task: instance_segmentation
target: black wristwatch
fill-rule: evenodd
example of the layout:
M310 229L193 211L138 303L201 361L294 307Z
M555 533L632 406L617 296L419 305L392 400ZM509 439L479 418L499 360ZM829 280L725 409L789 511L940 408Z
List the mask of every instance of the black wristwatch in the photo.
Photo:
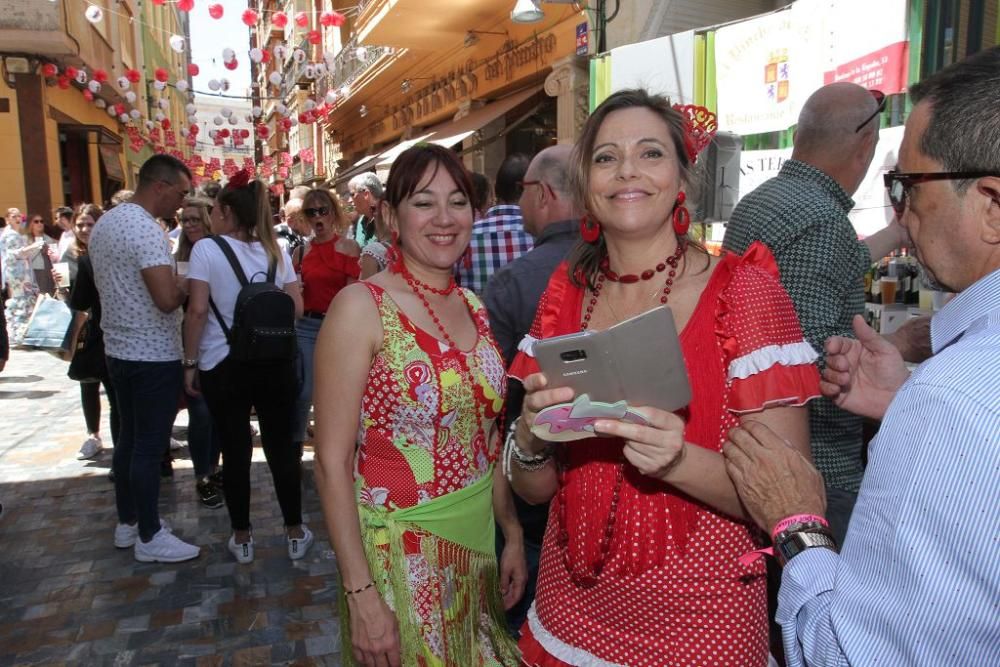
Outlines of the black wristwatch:
M827 529L810 529L808 530L789 530L778 535L774 547L774 554L782 568L795 556L810 548L826 548L836 552L838 551L836 542Z

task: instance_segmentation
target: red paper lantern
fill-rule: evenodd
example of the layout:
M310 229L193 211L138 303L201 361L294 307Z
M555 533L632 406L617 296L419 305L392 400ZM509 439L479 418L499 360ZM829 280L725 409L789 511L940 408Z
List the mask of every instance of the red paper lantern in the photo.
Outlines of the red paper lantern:
M320 24L326 27L341 27L346 21L346 17L342 14L336 11L323 11L320 16Z
M114 107L116 114L119 115L126 113L126 107L123 103L119 103L114 106Z
M271 55L270 51L266 50L262 50L262 54L261 63L265 64L269 63L271 59Z
M261 139L267 139L270 133L268 126L261 124L256 127L256 131L258 135Z
M75 78L78 72L77 68L71 66L67 66L64 71L64 74L67 78L71 79Z
M200 69L198 65L194 63L190 63L187 67L188 74L191 76L196 76L200 73Z
M84 89L83 91L83 95L85 99L89 101L93 101L94 97L93 93L88 89Z
M165 117L165 119L161 121L161 125L164 130L169 130L171 126L171 123L169 119Z
M194 6L194 0L176 0L176 5L178 10L186 12L190 12Z
M157 6L161 6L165 4L165 0L153 0L153 4Z
M64 90L69 88L70 84L70 80L66 75L60 76L57 80L57 84L59 88Z
M165 68L160 67L154 70L154 78L158 81L163 82L167 82L169 78L169 74ZM96 71L95 73L95 79L96 77Z
M224 9L222 5L218 3L208 5L208 9L209 15L214 19L221 19L224 13Z
M235 57L234 59L224 62L224 66L229 70L233 70L237 69L238 65L238 61Z
M240 130L240 134L244 139L249 137L250 136L250 132L249 130L244 128Z
M298 27L303 28L307 27L309 23L309 14L303 11L301 11L295 14L295 22Z
M132 83L138 83L141 79L141 74L138 70L132 69L127 69L125 73L126 78Z
M300 113L297 118L298 118L299 123L303 123L304 124L309 122L309 116L305 113Z
M196 124L191 124L189 127L189 134L197 136L196 135L199 133L200 129L198 125Z
M288 17L286 13L281 11L273 13L271 20L272 24L277 28L282 29L287 26L288 21Z
M257 24L259 18L257 12L251 9L248 9L243 12L241 17L242 21L246 26L251 27Z
M222 136L220 137L226 138L230 137L230 131L228 128L224 128L218 132L218 136Z
M55 77L58 73L58 69L56 65L51 63L45 63L41 69L42 73L46 78L50 78Z
M108 79L108 73L103 69L95 69L93 75L93 79L101 83L105 83Z
M312 30L307 33L307 39L310 44L317 45L322 42L322 33L318 30Z
M282 129L286 132L290 130L292 126L292 121L288 118L282 118L281 123Z

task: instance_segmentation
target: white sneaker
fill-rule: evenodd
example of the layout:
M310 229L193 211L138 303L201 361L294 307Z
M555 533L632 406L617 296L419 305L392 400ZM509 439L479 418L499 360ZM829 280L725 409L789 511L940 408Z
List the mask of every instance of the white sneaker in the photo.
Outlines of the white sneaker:
M80 460L94 459L103 449L103 444L100 438L95 436L92 436L85 440L79 451L78 458Z
M235 540L235 533L229 538L228 545L228 549L240 564L250 564L254 559L254 542L251 534L248 542L244 543L237 543Z
M296 538L286 537L288 549L288 555L290 559L297 560L304 557L314 541L314 537L312 533L306 525L302 524L302 528L304 535L300 538Z
M160 529L149 542L135 541L134 556L137 561L144 562L177 563L193 559L200 555L200 547L184 542L168 531Z
M114 547L122 549L134 546L139 539L138 532L138 524L133 525L118 523L114 532ZM168 532L173 532L168 523L164 519L160 519L161 530Z
M184 444L176 439L171 437L169 447L170 450L175 450L183 448Z

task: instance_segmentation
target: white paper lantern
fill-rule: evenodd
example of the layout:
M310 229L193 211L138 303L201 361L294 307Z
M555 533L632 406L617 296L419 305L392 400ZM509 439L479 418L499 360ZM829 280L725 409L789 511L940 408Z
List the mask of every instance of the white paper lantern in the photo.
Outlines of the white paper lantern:
M106 103L104 99L99 98L94 101L95 106L98 108L102 109L106 107Z
M161 111L157 111L155 115L154 114L154 118L157 122L161 122L166 118L165 114Z
M245 114L244 119L247 123L251 123L251 125L254 121L254 117L250 114Z
M196 116L194 115L190 115L192 116L188 116L187 121L189 125L192 125L197 124L198 120Z
M157 102L158 108L166 110L169 106L169 100L165 98L160 98Z
M279 62L283 62L288 54L288 50L286 46L278 44L280 45L275 46L272 52L275 59Z
M231 115L228 119L229 124L232 125L236 125L239 121L238 117L235 115Z
M227 107L223 107L220 112L223 117L228 118L233 114L233 110Z
M113 106L110 106L106 108L106 109L107 114L112 118L116 118L117 116L116 110L115 110Z
M293 115L289 117L289 119L291 126L297 126L299 123L297 116Z
M345 85L341 87L340 92L341 96L347 97L350 93L350 86L346 84Z
M160 91L161 91L165 90L167 86L167 82L158 81L158 80L153 82L153 86L155 90Z
M224 48L222 53L224 62L229 62L235 58L235 51L231 48L227 47Z
M190 116L195 115L197 110L196 105L192 103L188 103L185 107L186 113Z
M84 13L86 19L90 22L95 24L100 22L103 20L104 14L102 8L93 4L89 4Z
M288 111L287 107L283 104L279 102L276 106L276 110L278 114L282 115L286 115Z
M125 97L126 101L130 104L135 104L137 97L136 93L133 91L129 91L125 93Z
M102 88L102 84L96 80L91 80L87 85L89 90L94 94L99 93Z
M337 93L333 90L329 90L325 96L325 100L327 104L334 104L337 100Z
M185 138L189 135L189 131L186 127L182 127L179 131L180 136Z
M316 76L318 78L320 78L327 74L328 69L326 64L322 62L319 62L314 65Z
M88 75L86 70L81 68L77 72L74 78L75 78L76 82L82 85L86 84L88 80Z
M356 59L360 61L364 61L367 59L368 51L366 47L360 46L355 49L354 54Z
M307 56L306 52L303 49L297 48L293 51L293 59L296 63L301 64L306 60Z
M189 87L188 81L185 79L179 79L175 84L176 89L181 92L186 92Z
M137 109L132 109L129 113L132 119L138 120L141 116L141 112Z
M218 135L219 130L213 129L209 131L209 136L211 139L215 139Z
M311 99L307 99L303 104L304 111L308 112L313 110L316 106L316 102Z
M172 50L178 53L182 53L185 48L185 39L182 35L174 34L169 38L169 44Z
M219 80L220 89L224 92L228 91L230 87L230 83L228 79L223 78Z
M216 115L218 116L213 117L213 124L217 126L220 126L224 124L225 120L222 116Z
M123 123L125 123L129 122L130 118L129 114L125 113L123 113L118 116L119 121Z
M314 65L309 64L304 67L304 74L307 79L316 79L316 74Z
M124 76L117 78L118 88L123 91L126 91L130 89L131 84L128 78Z
M210 79L207 85L209 89L214 92L220 90L220 85L219 81L215 79Z
M282 82L282 76L279 72L275 71L269 75L268 79L270 83L274 86L280 86Z
M323 56L323 58L326 64L330 69L334 69L336 61L336 54L331 51L326 51Z
M249 53L249 57L253 63L260 63L263 59L263 52L261 48L253 47Z
M144 124L147 130L152 130L155 126L152 120L146 120Z
M253 117L257 117L261 116L263 111L261 107L257 106L253 106L251 110L251 114Z

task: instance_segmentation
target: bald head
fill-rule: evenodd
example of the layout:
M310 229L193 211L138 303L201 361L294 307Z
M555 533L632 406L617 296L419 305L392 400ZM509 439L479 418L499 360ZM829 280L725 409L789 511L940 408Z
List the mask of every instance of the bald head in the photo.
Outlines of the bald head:
M549 224L553 222L578 218L581 214L576 204L569 181L570 161L573 146L562 144L543 149L531 161L524 177L525 182L539 181L541 186L526 186L519 202L524 220L525 230L536 236Z
M873 116L879 105L869 91L858 85L844 82L827 85L814 92L805 103L800 113L794 139L793 159L809 163L837 180L848 193L853 194L870 165L877 142L879 123Z

